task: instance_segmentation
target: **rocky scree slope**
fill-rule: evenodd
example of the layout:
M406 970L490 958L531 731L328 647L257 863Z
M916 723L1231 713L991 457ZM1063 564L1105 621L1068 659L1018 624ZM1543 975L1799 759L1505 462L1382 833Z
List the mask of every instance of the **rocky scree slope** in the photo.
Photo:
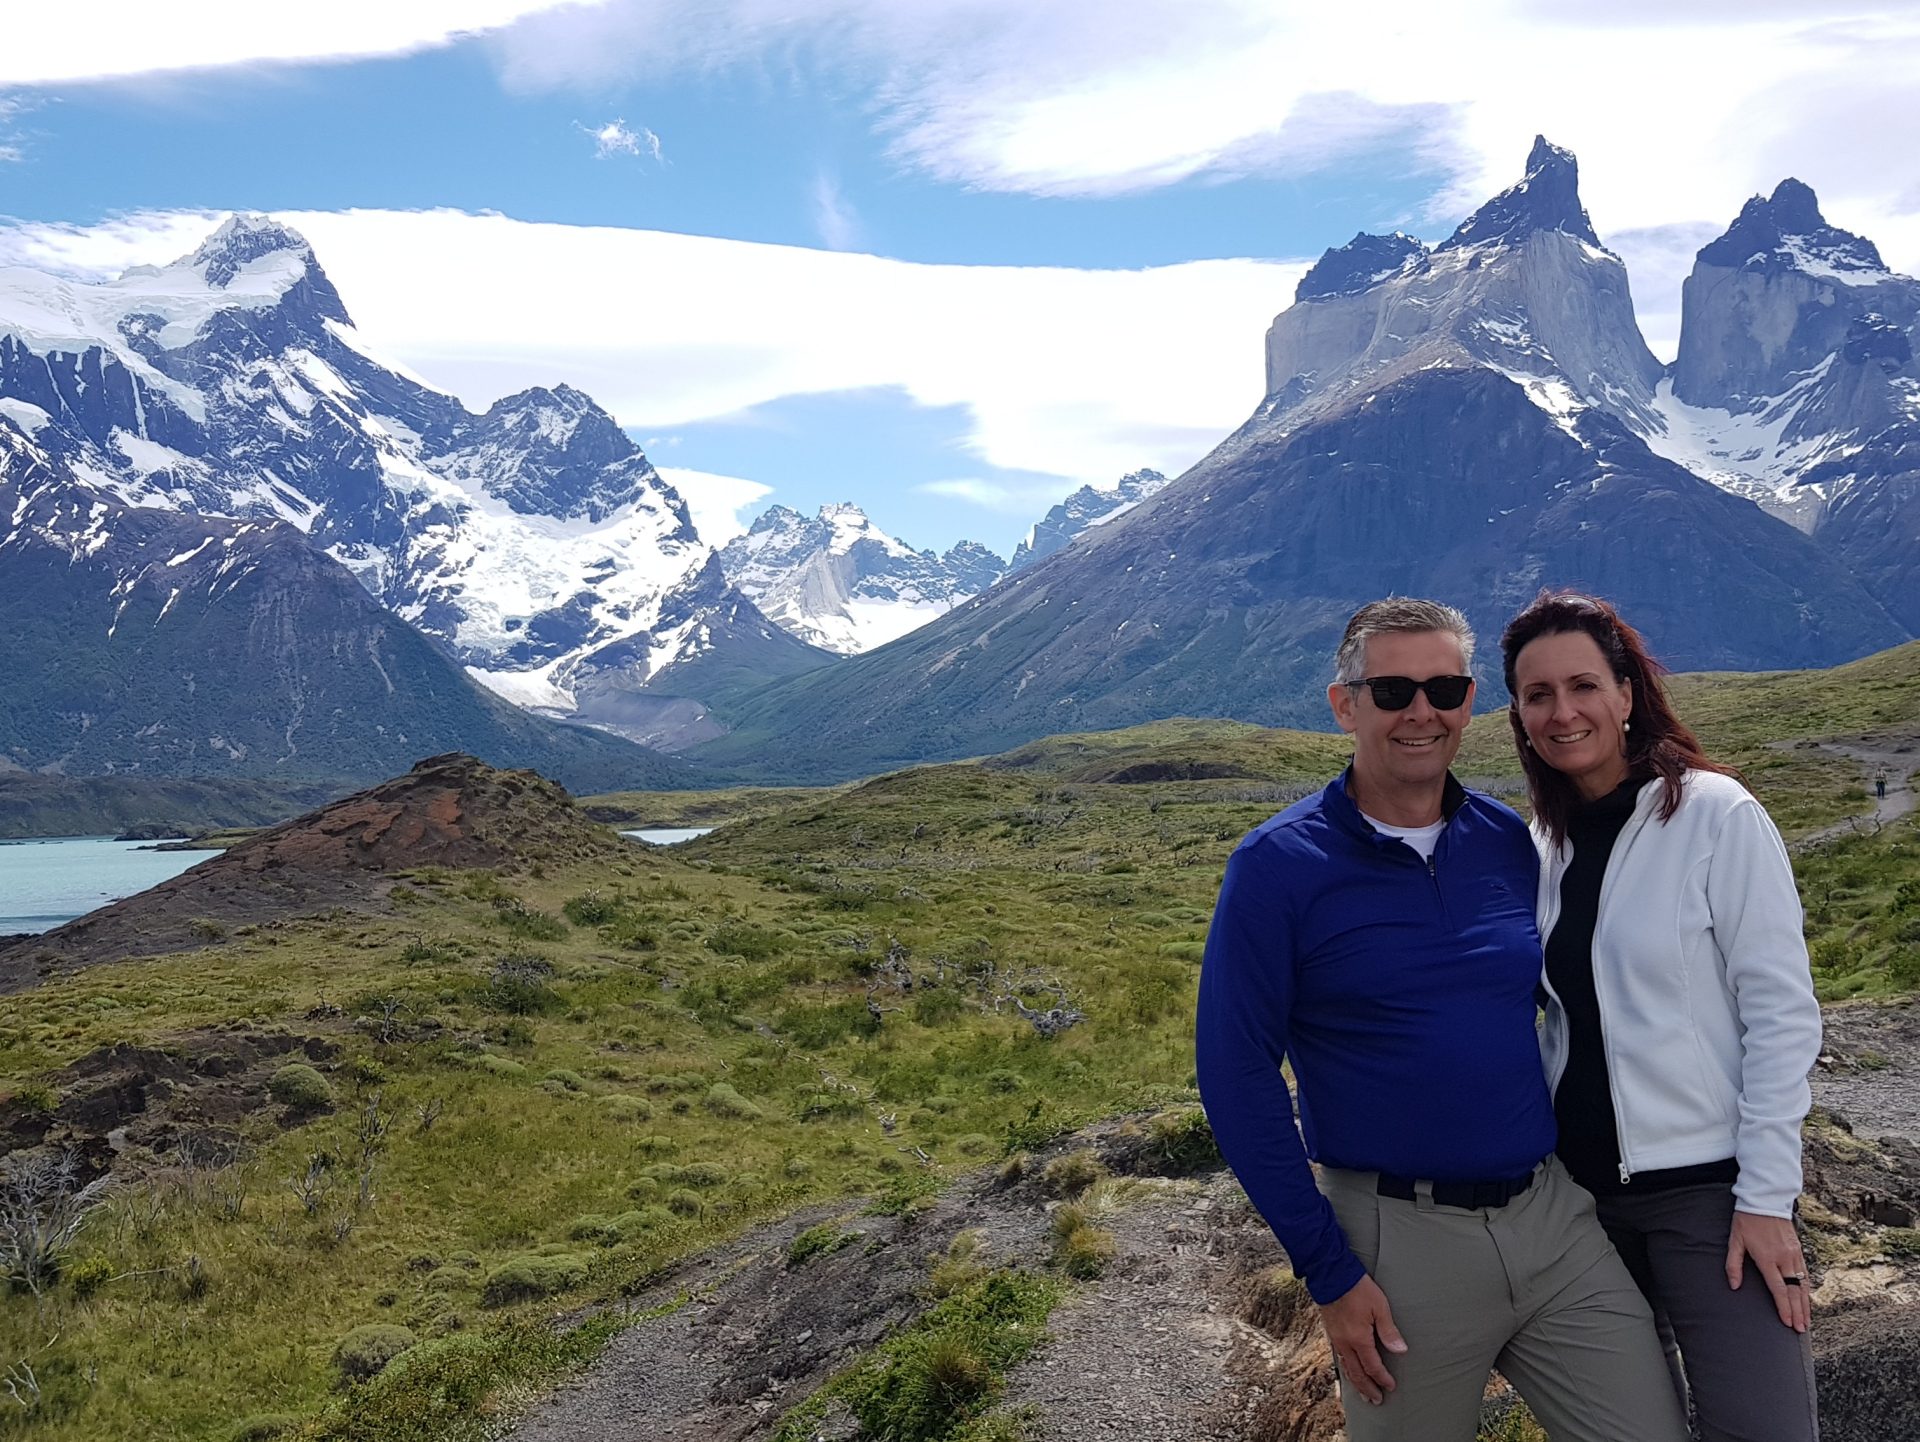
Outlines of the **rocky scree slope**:
M440 642L476 675L515 701L596 720L602 691L619 698L609 724L626 725L648 691L686 700L665 678L679 662L745 648L763 678L807 668L826 659L767 623L744 598L712 583L709 549L695 533L683 501L604 411L576 389L536 387L496 402L483 416L371 353L306 240L277 221L243 214L227 221L193 253L166 267L138 267L110 284L80 284L22 267L0 268L0 414L83 479L129 505L288 524L356 575L375 598Z
M520 869L534 862L558 864L619 857L631 848L611 831L584 818L563 788L531 771L500 770L455 752L422 760L411 771L261 833L167 881L49 932L0 945L0 992L18 991L47 977L108 961L189 950L220 940L236 926L272 923L337 908L360 912L384 909L400 872L421 867Z

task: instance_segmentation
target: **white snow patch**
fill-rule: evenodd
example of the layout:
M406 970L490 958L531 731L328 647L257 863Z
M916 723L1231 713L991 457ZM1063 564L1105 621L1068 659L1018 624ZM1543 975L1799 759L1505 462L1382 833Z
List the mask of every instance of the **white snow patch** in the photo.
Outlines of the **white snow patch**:
M467 674L478 683L513 704L526 709L570 715L576 708L574 692L555 679L555 672L568 663L564 660L557 660L537 669L524 671L495 670L473 666L466 667Z
M28 436L33 436L52 419L41 407L25 401L9 397L0 396L0 416L3 416Z

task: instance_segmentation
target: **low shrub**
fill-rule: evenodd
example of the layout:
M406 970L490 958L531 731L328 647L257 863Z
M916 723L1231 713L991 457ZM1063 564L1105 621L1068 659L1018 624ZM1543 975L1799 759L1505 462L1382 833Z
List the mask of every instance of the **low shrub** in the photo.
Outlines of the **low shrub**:
M567 924L559 918L531 907L517 897L497 898L493 903L496 922L514 935L537 941L560 941L570 933Z
M666 1197L665 1206L671 1212L679 1216L699 1217L704 1209L704 1203L698 1192L682 1188L671 1191Z
M712 1162L692 1162L682 1169L681 1178L687 1185L697 1188L711 1188L725 1184L732 1175L730 1169L721 1164Z
M61 1269L77 1298L90 1297L118 1273L112 1260L101 1252L91 1252L70 1262Z
M306 1063L295 1063L280 1067L268 1081L268 1092L272 1099L296 1112L315 1112L331 1106L334 1096L331 1084L316 1070Z
M486 992L486 1002L496 1009L517 1016L545 1014L558 1008L563 1002L549 984L553 966L542 958L522 955L509 955L501 958L495 965Z
M577 1072L562 1068L557 1068L548 1071L542 1080L558 1083L564 1090L571 1092L583 1092L586 1088L586 1082Z
M740 1119L755 1119L765 1115L760 1107L745 1097L729 1083L721 1082L712 1085L705 1094L704 1105L709 1112L719 1116Z
M362 1383L370 1380L386 1368L399 1355L415 1345L417 1340L413 1332L404 1326L388 1323L369 1323L353 1329L336 1346L332 1360L341 1380L347 1383Z
M587 1214L575 1219L568 1227L566 1233L569 1240L576 1241L607 1242L618 1239L618 1231L611 1218L598 1214Z
M577 926L602 926L614 921L621 913L621 907L618 902L603 896L595 890L566 901L562 909L567 919Z
M470 1063L474 1068L504 1077L524 1077L528 1070L525 1065L513 1059L489 1053L483 1053L471 1058Z
M1023 1090L1027 1084L1026 1078L1020 1073L1010 1069L998 1068L988 1072L983 1079L983 1084L988 1091L1000 1094L1011 1094Z
M646 1098L624 1094L613 1094L600 1097L599 1104L608 1116L617 1121L636 1123L651 1120L655 1113L653 1105Z
M488 1273L481 1296L483 1305L494 1307L545 1297L579 1286L586 1280L590 1260L582 1254L562 1252L553 1254L523 1253L509 1258Z

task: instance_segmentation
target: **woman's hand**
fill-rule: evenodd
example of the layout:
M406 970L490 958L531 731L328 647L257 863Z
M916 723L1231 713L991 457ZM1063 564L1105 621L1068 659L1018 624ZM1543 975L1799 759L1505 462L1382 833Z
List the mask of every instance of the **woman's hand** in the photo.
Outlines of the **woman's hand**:
M1726 1274L1731 1288L1740 1288L1746 1259L1751 1258L1772 1294L1782 1323L1804 1334L1809 1329L1810 1309L1805 1260L1799 1239L1791 1220L1734 1210L1726 1262Z

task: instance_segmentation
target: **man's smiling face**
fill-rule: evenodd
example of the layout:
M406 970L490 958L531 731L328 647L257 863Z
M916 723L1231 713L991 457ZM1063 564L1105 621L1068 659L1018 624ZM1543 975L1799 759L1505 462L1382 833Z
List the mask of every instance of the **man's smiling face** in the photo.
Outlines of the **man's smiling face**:
M1435 708L1424 691L1417 691L1410 706L1398 711L1380 709L1367 688L1335 684L1328 695L1340 728L1354 737L1354 769L1363 789L1375 792L1417 792L1439 787L1452 763L1471 715L1472 689L1460 706L1444 711ZM1372 636L1366 643L1365 677L1402 676L1418 680L1465 673L1465 663L1459 640L1447 631L1393 632Z

